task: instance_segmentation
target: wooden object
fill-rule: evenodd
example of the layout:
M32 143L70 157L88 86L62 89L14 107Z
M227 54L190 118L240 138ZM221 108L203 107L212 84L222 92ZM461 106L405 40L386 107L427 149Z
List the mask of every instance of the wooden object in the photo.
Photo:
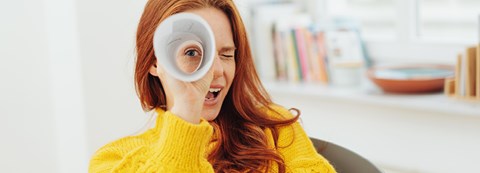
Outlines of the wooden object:
M480 42L477 47L476 62L476 99L479 100L480 100Z
M461 80L462 58L462 54L458 54L457 59L457 61L455 69L455 94L457 97L461 97L462 95L460 91L461 89Z
M466 88L465 95L467 98L471 98L476 97L476 63L476 54L477 52L476 47L468 47L466 51L466 76Z
M455 94L455 78L448 78L446 79L445 80L445 84L444 91L445 95L450 96L454 96Z

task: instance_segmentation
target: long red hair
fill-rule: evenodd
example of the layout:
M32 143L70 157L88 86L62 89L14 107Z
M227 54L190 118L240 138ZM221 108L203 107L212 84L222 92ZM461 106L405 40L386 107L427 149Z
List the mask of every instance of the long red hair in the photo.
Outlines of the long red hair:
M264 130L271 129L275 144L277 149L278 127L289 125L297 121L298 116L291 119L280 119L267 115L266 111L259 108L266 108L276 112L270 107L273 103L260 81L254 66L251 52L243 22L232 0L148 0L138 26L136 38L136 49L137 57L135 71L135 79L136 87L142 106L146 111L158 108L165 108L166 103L166 96L159 78L149 74L149 68L153 66L156 60L153 48L153 34L159 23L171 15L189 10L212 7L223 11L229 18L231 24L234 42L237 48L235 53L236 71L232 86L225 99L220 112L216 119L211 122L215 130L215 140L217 144L207 158L217 172L258 172L269 170L269 165L276 163L280 172L285 172L284 161L277 151L268 147L267 138Z

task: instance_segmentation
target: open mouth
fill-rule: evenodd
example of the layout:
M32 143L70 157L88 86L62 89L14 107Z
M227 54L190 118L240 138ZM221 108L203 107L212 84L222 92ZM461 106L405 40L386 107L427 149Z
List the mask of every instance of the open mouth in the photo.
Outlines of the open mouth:
M221 88L210 88L209 91L205 97L205 99L206 101L215 100L219 94L221 90Z

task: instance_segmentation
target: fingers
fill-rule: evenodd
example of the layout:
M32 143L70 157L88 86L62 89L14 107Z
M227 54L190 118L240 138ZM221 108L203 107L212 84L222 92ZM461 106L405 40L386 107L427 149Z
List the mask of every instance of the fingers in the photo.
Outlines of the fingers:
M214 69L213 64L208 71L199 81L201 81L205 83L207 88L207 91L214 78Z

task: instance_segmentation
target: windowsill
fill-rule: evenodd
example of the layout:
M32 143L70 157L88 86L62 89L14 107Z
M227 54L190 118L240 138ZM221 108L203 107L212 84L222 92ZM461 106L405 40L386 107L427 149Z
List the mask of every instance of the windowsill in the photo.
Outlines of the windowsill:
M411 95L392 94L384 93L380 90L373 87L357 87L353 88L341 87L333 87L317 84L278 82L264 82L264 85L269 93L273 95L293 95L297 97L303 98L307 97L312 98L330 99L367 104L378 106L394 107L395 108L434 112L456 115L463 115L480 117L480 101L472 102L465 101L449 98L442 93Z

